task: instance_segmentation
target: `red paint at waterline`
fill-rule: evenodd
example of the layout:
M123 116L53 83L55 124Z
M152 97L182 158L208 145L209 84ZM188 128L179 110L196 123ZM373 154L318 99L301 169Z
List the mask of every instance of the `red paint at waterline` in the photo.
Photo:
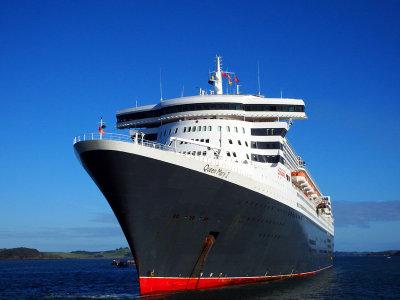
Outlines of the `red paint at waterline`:
M175 291L190 290L216 288L226 286L237 285L261 282L286 278L304 276L315 274L333 266L329 266L322 269L305 273L274 276L248 277L239 278L241 277L227 278L193 278L171 277L139 277L140 291L140 295L157 294L161 294Z

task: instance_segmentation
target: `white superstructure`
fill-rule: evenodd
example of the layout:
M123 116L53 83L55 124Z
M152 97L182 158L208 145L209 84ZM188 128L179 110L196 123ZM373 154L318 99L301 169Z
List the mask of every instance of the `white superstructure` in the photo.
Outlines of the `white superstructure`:
M133 141L140 144L142 140L154 145L163 145L167 149L177 154L177 160L182 156L201 161L207 162L204 167L221 166L228 170L234 170L243 175L243 187L250 184L250 188L280 201L302 212L333 235L333 218L331 212L330 197L324 196L302 160L296 153L285 136L295 119L306 119L304 100L299 99L267 98L257 95L223 94L223 76L229 77L230 84L233 84L230 75L221 71L221 58L217 56L217 69L209 80L214 86L214 91L207 92L201 89L199 96L184 97L163 101L158 104L132 108L117 112L117 127L121 129L129 129Z

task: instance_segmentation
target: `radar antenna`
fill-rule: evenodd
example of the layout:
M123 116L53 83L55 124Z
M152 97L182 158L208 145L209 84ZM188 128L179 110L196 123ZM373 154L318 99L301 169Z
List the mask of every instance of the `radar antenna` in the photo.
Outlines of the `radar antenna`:
M162 80L161 73L161 67L160 70L160 101L163 102L162 91L162 81L161 78Z
M260 90L260 74L259 61L258 64L258 95L260 96L261 95Z
M219 95L223 94L222 79L221 63L221 59L222 57L217 55L216 57L217 61L217 70L215 73L215 80L214 85L215 89L215 93Z

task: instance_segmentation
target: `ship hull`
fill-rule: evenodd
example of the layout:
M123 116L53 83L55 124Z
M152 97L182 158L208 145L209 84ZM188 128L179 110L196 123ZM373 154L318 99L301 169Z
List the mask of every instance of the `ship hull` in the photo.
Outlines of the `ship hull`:
M82 164L104 195L114 212L126 237L135 259L139 277L141 295L181 290L199 289L264 281L288 277L310 275L332 266L333 237L325 230L298 211L272 198L224 179L224 176L212 176L206 172L200 172L159 157L155 158L136 151L119 151L120 142L106 141L87 141L74 144L75 150Z

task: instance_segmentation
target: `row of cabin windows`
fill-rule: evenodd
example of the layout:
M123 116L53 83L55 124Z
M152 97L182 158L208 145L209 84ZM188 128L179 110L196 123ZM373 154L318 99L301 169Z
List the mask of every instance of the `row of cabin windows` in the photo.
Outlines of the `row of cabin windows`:
M200 155L205 156L207 155L207 151L185 151L181 152L183 154L202 156Z
M185 154L201 156L205 156L207 155L207 151L184 151L180 153ZM235 157L236 159L237 155L236 152L232 152L227 151L226 153L227 157ZM247 159L249 159L249 155L247 153L246 155Z
M285 160L282 156L278 155L267 155L251 154L251 158L253 162L254 161L264 163L276 163L281 162L279 163L285 164Z
M185 127L183 128L183 132L194 132L199 131L197 132L206 131L212 131L212 126L191 126L193 127L188 126L190 127Z
M201 103L197 104L188 104L166 107L156 110L152 110L139 112L135 112L123 115L117 116L117 123L130 121L140 119L150 118L155 117L159 117L163 115L181 112L191 111L208 110L231 110L254 111L271 111L294 112L304 112L304 105L279 105L257 104L226 103Z
M252 128L251 131L251 135L254 136L280 136L284 137L288 131L284 128ZM183 133L188 132L199 132L212 131L212 126L194 126L190 127L183 127L182 131ZM225 129L226 132L230 132L239 133L240 129L236 126L232 126L232 130L230 126L226 126ZM177 134L178 130L178 127L174 128L176 129L170 128L168 134L170 135L173 133ZM244 127L240 127L243 134L245 134L246 131ZM222 131L222 126L218 126L218 132ZM164 130L163 136L167 135L167 130Z
M242 144L243 143L239 140L237 140L238 145L241 146ZM228 139L229 144L233 144L233 143L232 139ZM244 142L246 147L248 147L248 142L246 141Z
M209 139L191 139L192 141L196 141L200 142L209 143ZM186 142L180 141L180 144L189 144Z
M195 132L208 131L212 131L212 126L193 126L191 127L184 127L182 131L185 133L186 132ZM232 131L230 126L226 126L225 129L226 132L231 132L239 133L239 128L235 126L232 127ZM219 132L222 131L222 126L218 126L218 128L217 128ZM245 128L243 127L242 126L241 130L244 135L245 133ZM175 130L175 133L177 133L177 130ZM169 133L171 134L171 129Z
M234 126L233 128L232 126L232 132L237 133L239 133L240 129L239 131L238 127ZM230 126L226 126L225 129L226 132L231 132L231 128ZM218 126L218 130L219 132L222 131L222 126ZM245 129L244 127L240 128L242 129L242 133L245 134Z
M208 131L212 131L212 126L190 126L188 127L183 127L182 131L183 133L188 132L199 132L204 131L202 132ZM174 128L176 129L171 128L169 129L168 134L170 135L173 133L177 134L178 130L178 127ZM232 132L239 133L239 131L240 131L238 127L234 126L233 128L232 126ZM231 132L231 128L230 126L226 126L226 132ZM218 126L218 131L222 131L222 126ZM242 133L245 134L245 129L246 128L242 127ZM167 130L164 130L163 135L166 136L167 134Z
M258 149L279 149L283 150L283 144L282 144L279 142L258 142L252 141L251 144L251 148Z

